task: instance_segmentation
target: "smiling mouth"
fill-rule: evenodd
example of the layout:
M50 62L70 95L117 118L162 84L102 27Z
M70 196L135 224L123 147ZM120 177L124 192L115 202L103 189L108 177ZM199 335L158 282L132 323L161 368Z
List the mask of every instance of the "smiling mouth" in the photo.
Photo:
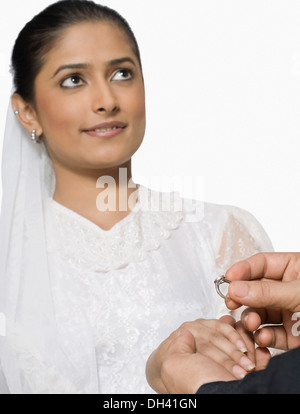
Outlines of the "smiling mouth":
M94 131L99 132L103 132L115 130L119 129L121 127L113 126L115 127L107 128L98 128L94 129Z
M91 136L109 138L119 134L123 132L127 126L125 123L119 122L111 122L109 123L104 123L93 127L86 130L83 130L83 132Z

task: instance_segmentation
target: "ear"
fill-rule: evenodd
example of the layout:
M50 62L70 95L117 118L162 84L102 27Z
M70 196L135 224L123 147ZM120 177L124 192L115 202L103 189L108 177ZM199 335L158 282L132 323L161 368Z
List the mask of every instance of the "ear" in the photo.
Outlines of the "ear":
M12 106L14 110L18 110L18 118L20 122L27 131L31 134L32 130L36 129L36 135L40 137L43 133L43 130L38 120L38 117L36 111L33 106L33 105L25 101L19 94L15 93L12 97Z

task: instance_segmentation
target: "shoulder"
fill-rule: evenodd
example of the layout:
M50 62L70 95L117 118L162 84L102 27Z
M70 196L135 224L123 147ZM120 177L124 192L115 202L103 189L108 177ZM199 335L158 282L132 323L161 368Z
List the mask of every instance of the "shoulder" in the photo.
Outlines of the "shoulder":
M222 236L224 232L234 231L250 235L255 239L262 239L265 245L271 247L271 243L262 224L260 222L251 212L237 206L217 204L198 200L182 199L181 200L182 209L186 217L191 217L194 215L199 221L203 220L210 230L210 231L215 237Z
M235 206L217 205L205 203L205 219L210 230L213 248L217 263L221 271L225 271L233 264L238 261L243 260L251 256L260 252L270 252L274 250L270 239L264 228L254 215L248 211Z
M229 240L230 234L236 241L237 237L251 239L258 244L258 249L273 250L272 244L263 226L257 218L249 211L236 206L224 205L218 205L209 203L205 203L204 210L205 214L205 218L213 234L219 234L223 239L225 234Z
M242 208L236 206L216 204L202 201L182 199L183 212L186 222L191 222L195 232L205 232L205 237L210 244L217 264L220 269L228 269L233 263L247 258L259 252L268 252L273 251L273 246L263 226L251 212ZM197 223L201 223L200 227Z
M200 200L185 198L180 196L179 192L162 192L141 186L139 193L141 199L143 208L147 211L159 211L171 215L175 212L182 214L182 221L194 224L201 223L202 227L207 228L215 245L219 245L226 234L228 239L230 236L251 238L257 242L261 247L269 250L273 250L272 244L263 227L253 214L246 210L236 206L216 204Z

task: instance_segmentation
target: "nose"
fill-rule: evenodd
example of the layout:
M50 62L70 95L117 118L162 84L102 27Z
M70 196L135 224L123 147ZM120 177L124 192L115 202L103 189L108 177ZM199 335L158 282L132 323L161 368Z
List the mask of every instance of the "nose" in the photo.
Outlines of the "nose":
M97 113L115 113L119 111L119 106L117 97L113 90L111 85L106 82L101 82L101 85L94 89L93 94L93 111Z

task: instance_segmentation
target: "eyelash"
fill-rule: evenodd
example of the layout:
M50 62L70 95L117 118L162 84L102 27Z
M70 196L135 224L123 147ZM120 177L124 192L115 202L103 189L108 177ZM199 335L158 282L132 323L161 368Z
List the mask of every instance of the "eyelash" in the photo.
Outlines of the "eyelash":
M74 73L74 74L69 75L62 80L60 84L60 86L64 89L74 89L79 87L83 85L79 84L81 85L68 86L65 86L64 83L68 80L76 79L80 79L82 82L82 78L80 74L78 74Z
M113 77L116 76L117 73L125 72L126 73L131 77L128 79L124 79L121 81L126 81L133 80L134 76L133 71L129 69L125 68L120 68L122 69L119 69L115 72L114 73Z
M67 80L78 79L84 82L82 75L77 73L74 73L67 76L61 81L60 86L64 89L75 89L80 87L84 85L82 83L78 85L70 86L64 86L64 84ZM122 68L114 72L113 76L112 76L111 80L119 73L124 72L128 74L129 78L121 79L123 80L119 80L116 82L122 82L129 81L133 80L134 76L132 69Z

